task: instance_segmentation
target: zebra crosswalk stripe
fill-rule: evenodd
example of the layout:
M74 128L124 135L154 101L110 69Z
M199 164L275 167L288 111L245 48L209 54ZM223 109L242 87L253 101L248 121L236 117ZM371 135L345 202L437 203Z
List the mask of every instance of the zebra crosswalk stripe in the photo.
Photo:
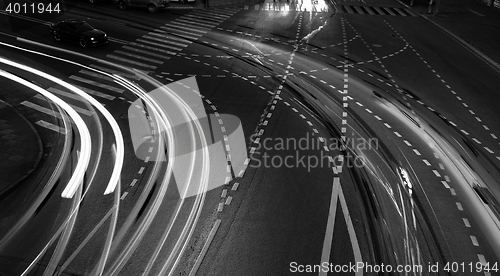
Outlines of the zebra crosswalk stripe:
M52 130L61 134L65 134L66 132L64 128L57 126L51 123L47 122L43 120L38 120L40 121L34 122L38 125L42 127L46 128L50 130Z
M31 102L29 101L24 101L20 103L20 104L24 106L38 111L45 114L61 119L62 117L60 113L51 109L47 108Z
M151 35L159 37L168 39L168 41L167 43L177 46L182 47L186 47L193 42L185 39L177 38L177 37L162 33L154 32L152 32L148 34ZM186 42L184 43L182 43L178 41ZM145 35L144 37L146 37Z
M122 55L131 57L139 59L150 62L158 64L163 64L163 61L160 61L156 59L149 58L139 55L138 55L131 53L119 50L115 50L114 53L117 53Z
M177 24L174 22L170 22L172 23L164 24L164 26L165 26L173 28L185 30L191 32L197 32L203 34L207 33L210 29L204 28L196 28L192 27L192 28L184 26L183 25L185 24Z
M94 68L111 74L115 74L120 76L129 78L137 80L140 79L140 78L134 75L125 73L120 71L104 67L99 65L91 64L90 66ZM132 48L133 47L125 46L124 45L124 49L126 47ZM103 94L106 95L108 94ZM114 100L114 97L113 98Z
M150 52L151 51L146 51L132 47L128 46L124 46L121 48L131 51L144 54L158 58L166 60L170 59L170 57L168 56L158 54Z
M391 15L393 16L397 15L389 8L387 8L383 7L384 10Z
M166 43L164 46L166 47L164 48L168 48L178 52L179 51L183 50L181 49L183 48L187 46L186 44L181 44L173 42L168 40L150 36L144 35L146 36L143 36L144 39L148 39L150 40L157 41L161 42ZM183 47L182 48L171 46L172 45L179 46ZM166 45L166 44L172 44L170 45Z
M68 106L69 105L77 112L84 115L89 116L89 117L94 115L95 113L95 112L82 108L73 104L69 104L68 102ZM41 94L37 94L37 95L33 97L35 98L43 101L46 100Z
M201 34L195 34L195 33L182 30L178 30L178 29L165 26L161 26L160 28L166 30L170 31L170 32L174 33L179 36L187 38L194 40L196 40L203 35Z
M179 18L186 21L195 22L197 22L202 24L206 24L208 26L212 27L212 28L218 25L213 21L208 20L195 17L191 17L183 16Z
M197 10L192 12L194 13L192 14L200 14L206 17L215 18L220 20L223 21L227 19L233 15L227 15L215 14L210 11L201 10Z
M116 97L88 88L82 86L74 85L76 87L88 94L94 95L107 100L114 100Z
M151 69L153 69L153 70L157 68L156 66L151 65L140 62L135 61L117 56L115 55L109 54L105 56L113 59L120 61L128 63L139 66Z
M412 11L409 9L405 9L406 13L407 12L412 16L417 16L417 14L416 14Z
M97 82L83 78L73 75L68 78L81 82L94 86L109 90L118 93L123 93L124 90L119 88Z
M408 16L399 8L394 8L394 10L402 16Z
M80 73L97 78L99 78L108 81L112 81L108 76L91 71L83 69L79 71L81 72Z
M54 87L49 87L51 88L46 89L50 92L64 97L73 99L78 101L85 102L85 100L79 95L64 91Z
M373 11L371 7L365 7L365 8L368 12L370 15L376 15L374 11Z
M344 6L344 7L348 12L349 13L355 13L353 9L349 6Z
M154 47L134 42L132 42L128 44L130 45L141 48L149 50L154 51L171 55L175 55L178 53L170 51ZM142 42L138 39L137 41L138 41ZM154 45L153 43L152 45Z
M194 18L200 20L202 20L208 22L217 22L217 24L218 24L224 21L224 20L208 18L203 16L204 15L189 14L185 14L187 15L183 15L183 17Z
M216 25L204 23L202 23L195 21L183 19L180 18L175 21L177 22L182 22L188 24L199 26L211 29L212 28L216 26Z
M358 6L353 6L356 11L360 14L364 14L364 11Z

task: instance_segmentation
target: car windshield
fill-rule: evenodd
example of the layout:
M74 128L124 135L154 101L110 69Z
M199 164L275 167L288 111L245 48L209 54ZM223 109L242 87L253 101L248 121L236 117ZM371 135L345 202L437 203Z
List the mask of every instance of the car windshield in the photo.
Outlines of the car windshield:
M80 23L75 23L73 24L75 27L79 32L83 32L95 29L92 26L85 22L78 22Z

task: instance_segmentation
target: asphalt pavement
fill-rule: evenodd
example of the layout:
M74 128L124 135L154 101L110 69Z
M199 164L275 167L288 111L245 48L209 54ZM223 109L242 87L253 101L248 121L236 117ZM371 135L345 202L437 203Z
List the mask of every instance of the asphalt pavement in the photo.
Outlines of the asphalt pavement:
M500 45L500 9L493 7L488 7L480 1L474 0L437 0L436 4L432 6L432 10L429 15L429 1L423 0L414 0L411 9L419 14L424 18L438 27L461 43L494 67L500 72L500 53L498 45ZM407 6L411 4L410 0L396 0Z
M441 0L433 8L438 10L428 15L428 2L423 0L415 0L410 8L454 38L500 71L500 52L498 46L500 42L500 10L496 8L487 6L479 1L469 0ZM31 124L18 112L11 106L0 100L0 174L2 179L0 183L0 196L7 190L21 181L35 169L40 159L42 149L39 136ZM172 8L203 8L202 0L186 4L173 3ZM211 7L235 3L234 0L211 0ZM410 5L410 0L396 0L405 5ZM239 4L250 4L256 1L250 1L247 3L239 2Z
M4 101L0 100L0 189L0 197L29 175L36 167L40 160L42 152L42 145L38 134L29 121L12 106Z

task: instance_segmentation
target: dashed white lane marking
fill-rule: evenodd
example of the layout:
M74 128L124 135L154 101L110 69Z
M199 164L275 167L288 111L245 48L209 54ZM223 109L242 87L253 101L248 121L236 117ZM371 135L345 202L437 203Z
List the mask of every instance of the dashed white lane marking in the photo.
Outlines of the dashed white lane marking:
M283 88L283 84L286 80L288 72L287 70L291 68L291 64L295 55L297 45L294 49L296 49L291 54L288 63L288 65L282 80L276 92L268 91L270 94L274 95L268 105L264 112L261 116L261 120L255 130L253 136L257 136L253 143L257 144L260 142L260 138L265 132L264 127L268 125L268 120L272 118L273 112L271 111L275 110L277 102L281 99L280 95ZM225 200L219 203L217 207L218 212L222 212L224 208L224 205L230 205L232 198L231 196L228 196L228 192L226 189L221 196ZM255 79L255 77L251 77L247 78L243 76L233 73L233 75L242 79L256 86L259 86L257 83L250 79ZM256 146L251 146L249 152L250 155L255 154L256 150ZM230 191L236 191L239 185L236 181ZM296 39L297 41L300 33L300 21L299 23L299 27L296 34ZM245 160L245 165L248 165L250 161L250 157ZM238 177L243 177L244 170L238 174ZM302 119L307 120L303 114L298 114ZM202 63L206 66L212 66L207 63ZM293 108L294 112L299 113L297 109ZM222 132L225 132L225 128L222 126ZM260 86L263 91L265 88L262 86ZM186 57L185 58L190 60L192 58ZM194 59L194 61L201 62L198 60ZM302 14L299 19L302 20ZM288 102L286 106L289 106ZM228 150L230 148L225 148Z
M474 246L479 246L479 244L477 238L475 236L471 235L470 237L472 242Z
M441 181L441 182L445 188L450 189L450 188L449 184L445 181Z
M483 123L483 120L478 116L477 116L475 111L471 109L467 103L463 99L441 75L437 73L435 69L417 52L415 48L408 44L408 43L404 37L391 25L385 20L384 20L387 25L398 35L400 39L409 45L409 48L415 53L418 57L435 75L440 81L455 97L468 111L478 122L482 124L482 126L494 140L498 140L497 135L490 130L489 126ZM500 156L495 155L495 153L495 152L486 146L482 146L486 151L496 157L496 159L500 160ZM481 145L483 144L478 138L472 137L471 139L478 144ZM469 136L468 132L462 129L461 128L461 132ZM448 121L455 127L458 127L454 122ZM429 110L433 111L432 109ZM497 144L500 145L500 143Z
M138 180L139 179L133 179L130 185L132 187L134 187Z
M346 132L348 124L347 121L348 113L344 111L347 110L348 106L348 97L347 99L349 88L349 66L347 65L349 56L348 47L348 43L343 43L343 53L345 57L343 71L344 71L343 78L344 88L342 91L342 101L344 112L342 112L341 133L341 139L344 143L346 140ZM341 20L341 24L343 41L346 42L347 38L346 30L344 20Z
M444 187L450 190L451 194L456 197L456 193L455 190L451 188L448 184L450 181L449 177L447 175L443 175L446 180L447 181L442 181ZM456 202L456 206L458 210L463 211L463 207L461 203L460 202ZM468 219L464 218L463 217L464 224L466 227L470 227L470 223L469 223ZM433 170L433 172L437 178L441 178L441 174L436 170ZM424 163L428 166L432 166L430 162L426 159L422 159ZM478 243L476 244L477 240L474 240L474 238L470 238L474 246L479 246ZM444 171L444 166L442 163L438 163L440 169ZM376 115L373 116L379 121L383 121L381 120L383 119ZM400 134L398 132L394 132L394 134L400 138L402 138ZM417 150L413 149L415 154L418 155L422 155ZM439 160L439 156L435 153L434 154L435 158ZM405 144L409 147L411 147L411 143L406 143L405 141ZM396 88L398 88L397 83L393 82L393 83ZM384 68L385 68L382 63L381 65L383 69ZM409 102L406 106L410 107ZM371 112L366 111L371 114L373 113ZM363 41L362 37L359 38ZM403 93L402 90L401 93ZM366 108L365 111L367 110ZM428 109L431 110L433 109Z

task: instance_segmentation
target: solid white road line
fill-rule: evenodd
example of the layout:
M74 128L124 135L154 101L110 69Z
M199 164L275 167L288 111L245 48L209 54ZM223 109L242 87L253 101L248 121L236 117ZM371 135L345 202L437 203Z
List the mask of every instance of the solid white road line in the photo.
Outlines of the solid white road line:
M217 219L209 235L207 240L202 249L192 269L189 274L189 276L195 276L202 262L207 251L220 225L221 221L220 219Z
M356 263L360 263L362 262L362 258L359 245L353 224L352 225L352 220L350 216L346 201L341 187L339 184L340 188L340 193L339 193L341 208L343 212L345 220L347 225L353 251L355 262ZM363 270L355 271L355 275L358 276L363 275Z
M325 262L329 262L332 243L333 237L334 227L336 212L338 198L340 187L340 180L338 176L335 176L333 180L333 185L331 199L329 212L326 231L325 236L321 260L321 263ZM321 271L319 274L320 276L327 275L327 272Z
M333 237L335 220L337 204L340 198L340 206L344 216L345 221L347 226L350 239L353 251L354 257L356 263L362 262L362 258L357 238L353 224L350 216L345 198L342 189L340 182L340 178L336 175L333 180L332 196L331 197L330 207L327 225L323 247L322 255L321 259L321 263L330 261L330 255ZM363 275L363 271L362 270L356 271L355 275L358 276ZM327 271L320 271L318 275L327 275Z

